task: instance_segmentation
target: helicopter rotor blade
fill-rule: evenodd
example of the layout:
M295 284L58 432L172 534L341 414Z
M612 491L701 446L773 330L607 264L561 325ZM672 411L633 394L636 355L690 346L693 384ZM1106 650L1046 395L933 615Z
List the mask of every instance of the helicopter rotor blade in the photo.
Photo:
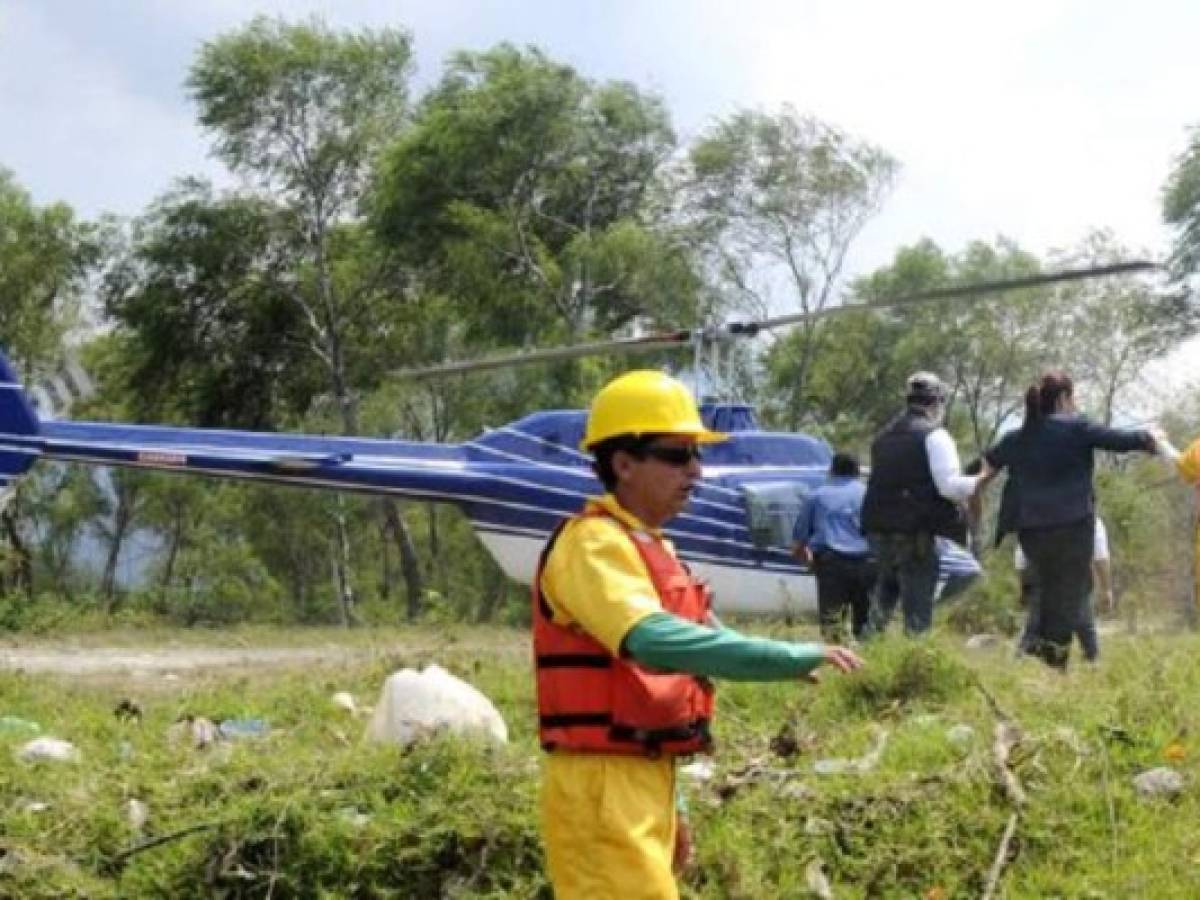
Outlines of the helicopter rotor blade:
M398 377L425 378L465 373L544 362L570 359L602 353L637 353L682 346L690 346L694 339L694 331L686 330L653 333L637 337L621 338L553 348L498 355L477 359L393 370L391 374Z
M1136 260L1107 265L1059 271L984 282L948 286L865 304L844 304L814 312L790 314L752 322L732 323L728 326L733 333L756 333L761 330L808 321L854 311L882 309L935 300L957 298L971 299L980 296L1031 287L1161 269L1161 264L1143 260Z
M877 310L923 302L960 297L965 299L1017 289L1160 269L1160 264L1142 260L968 284L952 285L866 304L844 304L817 311L784 315L760 320L728 323L704 329L686 329L653 333L637 337L621 338L546 349L537 349L474 359L392 370L394 377L421 379L576 358L602 353L636 353L695 346L698 341L710 341L743 336L752 337L763 330L825 318L854 311Z

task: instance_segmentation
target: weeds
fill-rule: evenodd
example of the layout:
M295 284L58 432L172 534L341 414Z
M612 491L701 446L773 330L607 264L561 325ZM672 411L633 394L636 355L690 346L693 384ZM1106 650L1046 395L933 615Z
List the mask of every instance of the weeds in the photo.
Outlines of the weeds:
M0 674L0 714L40 723L43 733L72 740L83 758L76 764L20 764L12 753L28 735L0 732L0 897L548 898L536 828L537 761L525 636L519 632L462 633L454 638L419 631L348 639L362 658L304 670L194 675L178 681L84 682L15 673ZM719 704L717 773L711 781L687 782L699 856L683 890L692 898L804 897L809 864L819 863L838 897L978 897L984 892L1013 809L997 784L990 743L997 713L974 686L981 683L1022 731L1008 761L1028 795L1000 877L997 897L1188 897L1200 895L1196 754L1200 751L1200 647L1193 637L1109 639L1102 667L1058 675L1032 662L1014 663L1003 648L965 652L959 639L944 637L918 643L892 639L866 647L869 667L852 680L827 674L821 686L725 684ZM509 722L513 743L501 749L444 739L405 751L360 742L364 722L329 703L332 692L345 689L370 705L393 664L437 659L491 695ZM271 727L261 738L219 742L205 751L167 742L166 731L183 714L266 719ZM1172 801L1139 800L1130 785L1134 774L1168 764L1185 775L1185 792ZM882 729L890 736L876 767L859 772L818 775L819 760L866 754ZM140 829L126 817L125 803L135 797L146 804L150 817ZM125 699L136 704L142 716L115 715ZM262 635L280 645L300 642L294 634Z

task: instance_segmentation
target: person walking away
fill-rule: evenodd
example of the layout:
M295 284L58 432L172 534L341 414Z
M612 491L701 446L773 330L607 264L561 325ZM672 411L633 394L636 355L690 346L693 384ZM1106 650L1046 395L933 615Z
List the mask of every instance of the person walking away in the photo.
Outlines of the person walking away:
M906 381L905 409L876 436L871 448L871 469L862 509L862 524L875 558L880 586L894 585L896 590L878 590L873 629L884 631L898 602L902 606L906 634L917 635L930 630L938 578L937 535L948 537L960 543L966 543L965 503L976 492L981 476L962 475L956 443L943 426L947 396L946 387L936 375L918 371Z
M1020 586L1021 604L1026 612L1025 623L1017 647L1017 656L1035 653L1039 614L1039 600L1037 580L1018 542L1014 554L1014 563ZM1091 568L1094 582L1098 584L1104 611L1111 614L1115 609L1111 575L1110 558L1107 530L1102 519L1098 515L1095 519L1095 530ZM1090 594L1083 610L1083 617L1076 627L1075 632L1085 659L1091 663L1099 660L1099 640L1095 622L1095 611L1092 597Z
M861 513L865 487L860 479L860 467L857 457L848 453L836 453L832 459L827 482L816 489L803 500L793 531L793 554L800 562L811 564L817 581L819 621L823 639L835 642L844 640L846 612L850 614L851 633L855 639L864 639L868 628L872 593L876 577L875 565L861 527Z
M1002 503L997 526L997 542L1014 530L1039 589L1039 614L1031 651L1050 666L1066 669L1071 640L1092 590L1091 568L1095 535L1095 505L1093 488L1094 452L1098 449L1118 453L1155 451L1155 440L1149 431L1113 429L1092 422L1076 410L1072 380L1064 371L1045 372L1026 392L1023 426L1005 434L985 455L985 479L1006 468L1017 486L1011 503Z
M540 804L541 831L550 881L558 900L672 900L678 896L672 868L685 864L690 852L690 830L675 805L675 760L681 756L712 750L713 679L798 681L823 662L847 673L863 663L846 647L753 639L723 627L710 616L710 591L680 563L661 528L684 508L701 479L701 447L727 437L704 427L689 391L676 379L652 370L621 375L599 391L590 407L583 446L593 454L595 471L606 491L557 528L543 550L532 588L533 640L540 743L544 749Z

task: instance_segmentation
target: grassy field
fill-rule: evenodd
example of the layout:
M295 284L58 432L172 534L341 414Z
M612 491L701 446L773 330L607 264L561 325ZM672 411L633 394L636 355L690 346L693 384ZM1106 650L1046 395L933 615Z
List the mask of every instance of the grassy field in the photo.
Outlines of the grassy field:
M80 654L99 646L346 646L346 656L317 666L102 678L0 673L0 897L546 897L535 818L538 752L532 728L532 694L523 632L441 628L390 632L241 632L230 635L87 636L75 642ZM1193 636L1108 637L1102 665L1060 675L1011 658L1006 644L968 651L961 638L947 635L916 645L897 639L868 647L869 669L849 679L828 675L822 684L725 685L720 702L719 749L712 778L686 781L699 850L684 893L696 897L768 898L814 896L813 872L822 870L835 897L978 897L985 894L1005 829L1015 823L993 895L1000 897L1200 897L1200 821L1195 778L1200 749L1200 641ZM495 749L446 739L405 751L361 742L364 724L330 702L335 691L350 691L361 704L372 704L386 675L398 667L437 661L491 696L510 724L511 744ZM198 750L166 735L183 715L266 720L267 733ZM14 752L31 737L7 716L38 723L42 734L71 740L81 755L75 763L19 763ZM1165 765L1184 775L1184 789L1173 799L1142 799L1133 788L1134 775ZM1001 720L1020 731L1006 764L1028 796L1019 808L1003 789L992 737ZM820 760L857 757L882 746L877 765L854 773L819 774ZM113 714L123 699L141 707L141 720ZM145 824L130 822L129 800L145 803Z

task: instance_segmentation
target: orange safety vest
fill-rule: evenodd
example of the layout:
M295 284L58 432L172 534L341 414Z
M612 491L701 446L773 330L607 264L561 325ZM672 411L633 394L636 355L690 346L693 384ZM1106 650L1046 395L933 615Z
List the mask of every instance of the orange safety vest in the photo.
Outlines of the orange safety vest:
M709 727L714 709L714 690L709 681L689 674L655 671L626 658L613 657L603 645L577 627L566 627L552 622L552 611L539 589L543 567L566 520L555 530L541 554L533 584L533 632L540 739L543 748L653 756L707 752L713 747ZM639 551L664 610L698 624L707 623L710 606L710 590L695 579L658 539L644 532L631 530L618 522ZM583 515L609 515L600 510ZM572 589L587 590L586 584Z

